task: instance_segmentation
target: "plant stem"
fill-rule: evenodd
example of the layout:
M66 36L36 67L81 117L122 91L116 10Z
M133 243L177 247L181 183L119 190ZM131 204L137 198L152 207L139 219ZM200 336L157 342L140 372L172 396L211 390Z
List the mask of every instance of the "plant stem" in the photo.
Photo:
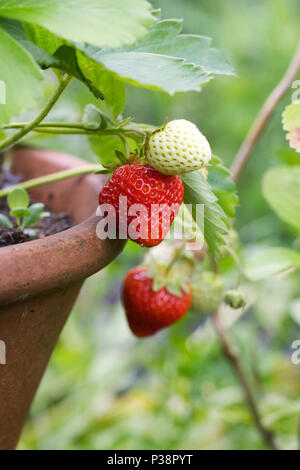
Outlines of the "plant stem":
M278 103L290 88L297 75L300 71L300 41L299 43L296 52L291 61L282 79L281 80L271 93L263 105L239 150L235 157L231 167L232 173L232 179L236 182L238 181L244 168L246 165L255 147Z
M167 267L166 268L166 274L168 274L182 254L184 252L186 244L185 241L179 247L174 250L174 254Z
M81 122L77 123L57 122L49 122L45 121L47 122L43 122L39 123L36 127L43 128L43 127L66 128L83 128L83 126ZM14 123L8 124L3 126L4 129L17 129L25 127L29 124L28 123L20 122L16 123Z
M135 128L122 128L118 127L101 130L95 129L91 129L84 127L82 123L47 122L42 122L44 123L40 123L30 130L34 132L44 133L51 134L71 134L100 135L115 135L119 137L123 140L125 135L130 135L137 134L145 137L145 133ZM3 129L24 129L28 125L25 123L10 123L12 124L5 125Z
M0 197L7 196L13 189L17 188L21 188L28 189L42 185L62 180L70 177L103 171L104 172L105 170L103 166L99 164L93 165L82 166L68 170L64 170L59 172L36 178L32 179L16 185L9 186L4 189L0 190Z
M54 93L39 114L32 122L26 125L13 135L8 138L0 143L0 151L9 149L13 145L19 141L39 124L47 115L71 80L73 78L67 74L63 79Z
M257 427L268 446L273 450L277 450L278 449L272 432L264 426L257 404L245 371L234 346L220 319L219 309L213 315L213 324L221 345L223 353L232 366L240 382L245 395L245 397Z
M233 249L230 246L226 245L225 248L230 256L231 256L233 260L236 267L237 273L237 278L235 286L236 290L240 285L242 277L242 270L240 261L237 255Z

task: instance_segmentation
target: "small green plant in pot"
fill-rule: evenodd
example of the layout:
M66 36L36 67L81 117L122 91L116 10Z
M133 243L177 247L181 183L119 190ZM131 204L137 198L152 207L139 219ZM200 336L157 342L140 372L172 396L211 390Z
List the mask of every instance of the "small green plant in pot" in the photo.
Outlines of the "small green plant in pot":
M0 214L0 226L11 228L15 227L19 230L33 238L35 237L39 229L30 227L38 223L41 219L50 215L50 213L45 211L45 204L41 203L36 203L30 204L30 198L27 191L22 188L17 188L12 190L7 197L7 204L9 208L9 214L10 218L4 214Z

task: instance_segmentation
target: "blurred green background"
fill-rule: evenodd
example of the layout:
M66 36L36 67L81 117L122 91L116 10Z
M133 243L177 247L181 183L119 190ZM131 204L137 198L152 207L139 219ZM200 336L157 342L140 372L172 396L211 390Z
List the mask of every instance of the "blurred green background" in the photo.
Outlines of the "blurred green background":
M120 302L120 286L127 270L142 260L145 250L129 242L124 252L110 266L87 281L57 346L36 398L19 446L23 449L263 449L265 445L255 427L234 374L222 355L208 318L188 314L183 321L149 339L136 340L129 331ZM213 151L229 165L262 103L283 74L299 40L300 1L295 0L156 0L151 3L162 10L163 18L184 18L184 32L201 34L213 37L214 45L222 50L237 71L237 77L219 77L206 86L201 93L177 94L173 98L162 93L129 88L125 115L133 116L137 121L160 125L166 119L185 118L195 122L211 143ZM299 274L253 283L243 282L243 289L251 300L251 308L240 318L235 318L228 312L232 335L249 374L266 424L276 432L281 448L297 448L300 407L300 367L291 363L291 343L300 337L300 301ZM261 193L261 178L267 168L281 163L293 164L298 157L288 147L281 125L281 111L291 98L291 92L279 106L256 150L239 184L240 204L236 224L246 253L262 245L292 245L293 236L288 227L272 213ZM84 87L74 82L49 117L75 119L80 115L85 104L94 101ZM83 136L36 138L31 141L43 147L63 150L89 160L96 159ZM226 265L223 272L231 280L231 265ZM45 85L51 89L51 76ZM76 104L69 102L76 97Z

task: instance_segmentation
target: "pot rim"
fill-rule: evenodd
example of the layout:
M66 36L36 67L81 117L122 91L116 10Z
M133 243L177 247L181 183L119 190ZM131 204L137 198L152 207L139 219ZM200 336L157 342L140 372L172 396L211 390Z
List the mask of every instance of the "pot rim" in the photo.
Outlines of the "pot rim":
M57 289L90 276L110 263L122 250L127 240L113 240L109 239L101 240L96 236L96 226L101 218L93 215L82 222L62 232L41 239L29 241L24 243L0 248L0 305L12 302L19 301ZM24 158L30 158L30 154L37 158L51 158L51 163L54 159L58 171L65 169L87 164L87 162L64 153L40 149L24 148L15 149L15 153L25 153ZM99 184L99 179L97 175L86 175L78 177L90 184Z

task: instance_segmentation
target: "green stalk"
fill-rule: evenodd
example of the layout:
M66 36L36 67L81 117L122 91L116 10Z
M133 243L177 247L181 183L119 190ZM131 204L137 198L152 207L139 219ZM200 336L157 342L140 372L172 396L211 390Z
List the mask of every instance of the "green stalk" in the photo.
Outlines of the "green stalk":
M101 130L95 129L91 129L84 127L82 123L74 123L52 122L44 122L37 125L30 130L35 132L53 134L75 134L98 135L116 135L123 139L127 135L137 134L142 136L146 136L144 132L138 129L134 128L112 128ZM11 123L2 127L5 129L19 129L24 130L28 125L25 123Z
M184 240L182 244L182 245L177 248L174 250L174 254L170 262L166 268L166 276L170 272L174 265L180 257L184 251L186 246L186 242Z
M58 87L54 93L39 114L32 122L26 125L13 135L6 139L0 143L0 151L7 150L12 146L19 141L39 124L47 115L71 80L73 78L68 75L64 78L63 78Z
M240 285L242 277L242 270L241 266L240 261L237 255L234 251L230 246L226 245L225 248L230 256L231 256L233 260L236 267L237 273L237 278L235 286L236 290Z
M9 186L4 189L0 190L0 197L7 196L13 189L18 188L28 189L32 188L46 184L51 183L58 181L75 176L92 173L101 172L101 171L105 172L105 169L102 165L98 164L96 165L89 165L62 171L44 176L35 178L16 185Z
M41 128L45 127L64 128L83 128L83 127L82 123L75 123L55 122L49 122L45 121L47 122L42 122L37 125L36 127L41 127ZM29 123L19 122L18 123L14 123L8 124L3 126L4 129L19 129L25 127Z

